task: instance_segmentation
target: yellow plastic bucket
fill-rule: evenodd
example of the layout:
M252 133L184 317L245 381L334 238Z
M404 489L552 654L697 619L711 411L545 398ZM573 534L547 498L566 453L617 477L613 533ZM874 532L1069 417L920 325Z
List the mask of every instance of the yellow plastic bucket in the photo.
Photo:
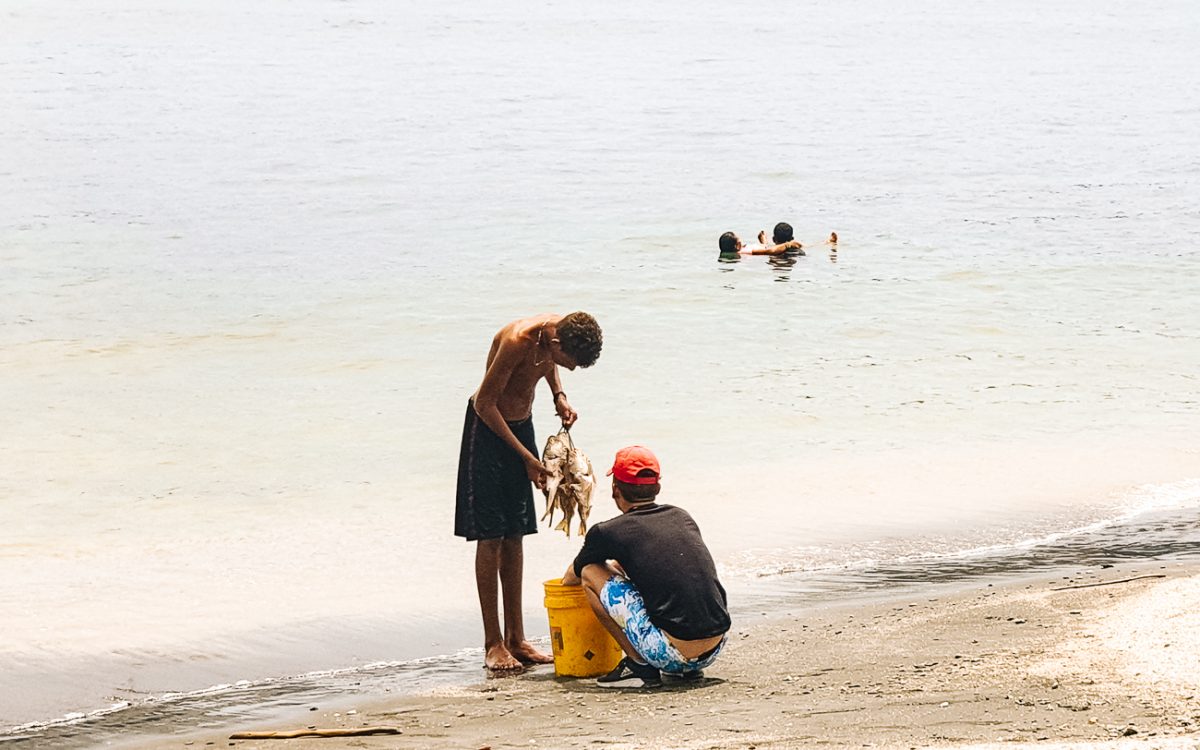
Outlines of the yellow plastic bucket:
M548 616L556 676L591 677L606 674L614 668L623 656L621 648L596 618L589 605L583 586L564 586L559 578L544 582L545 604Z

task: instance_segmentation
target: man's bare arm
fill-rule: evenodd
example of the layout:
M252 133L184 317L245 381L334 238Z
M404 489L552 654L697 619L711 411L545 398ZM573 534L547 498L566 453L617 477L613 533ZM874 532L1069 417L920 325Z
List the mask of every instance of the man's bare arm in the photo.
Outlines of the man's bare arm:
M793 240L788 242L775 245L770 245L765 247L752 250L750 254L755 255L778 255L793 250L798 251L803 254L802 246L800 242Z
M501 343L485 374L483 381L476 394L474 408L482 421L523 459L529 476L539 487L544 486L545 469L540 460L519 441L508 425L498 406L500 396L508 385L515 369L522 361L525 354L519 341L504 339Z
M568 567L561 580L562 585L574 586L582 584L580 577L575 574L573 561Z
M560 418L564 427L571 427L577 419L578 415L571 406L562 387L557 366L553 365L551 371L544 377L551 389L556 413Z

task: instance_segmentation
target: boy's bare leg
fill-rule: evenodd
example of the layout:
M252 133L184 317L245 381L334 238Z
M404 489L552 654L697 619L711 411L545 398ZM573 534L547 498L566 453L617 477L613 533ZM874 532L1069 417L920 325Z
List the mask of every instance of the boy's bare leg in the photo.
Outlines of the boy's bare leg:
M526 640L523 627L522 596L523 556L523 536L505 537L500 544L499 565L499 574L503 597L504 619L504 635L503 644L511 656L525 664L545 664L553 662L553 657L538 651Z
M499 599L498 580L500 572L502 540L497 539L478 540L475 564L476 579L485 635L485 666L489 669L500 671L510 671L519 670L523 667L504 644L499 618Z
M625 653L639 663L644 663L645 659L632 645L621 626L615 621L601 603L599 593L607 581L619 572L608 565L590 564L584 567L581 579L590 605L598 620L617 642Z

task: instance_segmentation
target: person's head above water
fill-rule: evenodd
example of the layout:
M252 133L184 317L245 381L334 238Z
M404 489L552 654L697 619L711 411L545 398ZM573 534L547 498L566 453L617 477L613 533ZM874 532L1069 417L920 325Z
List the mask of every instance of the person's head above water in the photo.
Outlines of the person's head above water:
M577 311L564 316L558 323L555 329L560 348L580 367L587 368L596 362L602 350L602 332L595 318L586 312Z
M787 223L781 222L776 224L773 230L773 243L777 245L792 241L794 238L792 226Z
M734 232L730 231L720 235L719 242L720 253L738 253L740 242L737 236Z

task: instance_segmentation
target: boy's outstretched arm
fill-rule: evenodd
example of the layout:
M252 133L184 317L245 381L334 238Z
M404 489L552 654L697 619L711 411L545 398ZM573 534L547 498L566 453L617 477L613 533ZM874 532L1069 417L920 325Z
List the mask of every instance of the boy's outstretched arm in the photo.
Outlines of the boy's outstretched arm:
M568 567L561 580L562 585L575 586L582 584L579 576L575 574L573 561Z

